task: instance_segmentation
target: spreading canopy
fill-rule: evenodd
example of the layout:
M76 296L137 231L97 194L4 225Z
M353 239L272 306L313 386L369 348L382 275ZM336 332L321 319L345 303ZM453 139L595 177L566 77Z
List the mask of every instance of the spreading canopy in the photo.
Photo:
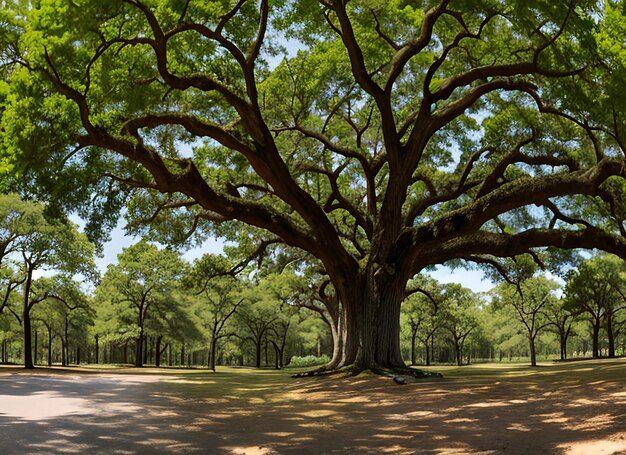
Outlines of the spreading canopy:
M283 242L306 252L322 262L351 320L360 364L401 364L398 342L366 341L397 337L400 304L407 281L426 266L456 259L485 263L540 247L600 248L626 257L621 196L624 188L623 105L614 95L625 71L616 31L623 23L619 6L599 10L596 1L429 1L323 0L318 2L254 1L42 0L6 23L4 60L17 62L1 92L5 149L4 165L26 182L50 183L49 173L36 172L41 163L51 164L82 185L76 196L95 197L96 207L115 210L129 193L131 213L173 241L183 241L195 231L240 236L249 230L265 242Z

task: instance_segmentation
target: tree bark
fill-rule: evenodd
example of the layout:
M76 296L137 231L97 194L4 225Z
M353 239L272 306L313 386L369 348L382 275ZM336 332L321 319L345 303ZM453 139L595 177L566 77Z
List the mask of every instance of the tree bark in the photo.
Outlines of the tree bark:
M210 345L210 350L209 357L210 355L209 364L209 368L214 372L216 371L215 367L216 363L215 356L216 358L216 351L217 337L214 330L212 334Z
M592 342L592 356L595 360L596 359L600 357L599 350L599 340L600 324L600 320L601 319L597 318L594 321L593 325Z
M23 323L24 347L24 367L27 369L34 369L32 354L31 328L30 309L30 293L32 285L32 268L28 265L27 276L24 289L23 314L22 325Z
M67 314L65 318L64 335L65 335L63 340L62 341L62 347L63 351L62 360L62 365L66 367L69 363L69 340L68 336L69 330L69 320Z
M149 347L150 337L144 334L143 339L143 362L142 366L148 364L148 359ZM142 331L143 333L143 328Z
M135 347L135 367L143 367L143 353L144 337L143 328L140 328L140 333L136 340Z
M64 337L62 335L61 338L61 346L62 350L61 357L61 364L62 366L66 366L67 365L66 352L66 341Z
M36 366L38 359L38 329L35 329L34 334L34 339L33 358L33 362Z
M255 343L256 354L255 359L255 365L256 369L261 367L262 347L262 340L260 337Z
M416 328L412 328L411 345L411 365L416 365L416 344L417 330Z
M537 366L536 357L535 338L531 336L529 336L529 345L530 353L531 367L535 367Z
M47 326L48 334L48 366L51 367L52 365L52 340L53 340L51 327Z
M406 368L400 349L400 308L404 295L406 281L402 279L384 281L385 279L373 273L366 273L349 286L339 289L340 297L345 304L345 331L344 350L340 366L353 365L358 370L369 370L376 371L387 368ZM384 275L386 271L379 274Z
M161 345L163 336L162 335L158 335L156 339L155 358L155 365L157 368L160 367L161 359Z
M462 350L459 341L455 339L454 341L455 353L456 358L457 366L462 366Z
M615 339L613 327L613 316L611 311L608 311L606 319L606 326L608 342L608 358L616 358L615 347Z

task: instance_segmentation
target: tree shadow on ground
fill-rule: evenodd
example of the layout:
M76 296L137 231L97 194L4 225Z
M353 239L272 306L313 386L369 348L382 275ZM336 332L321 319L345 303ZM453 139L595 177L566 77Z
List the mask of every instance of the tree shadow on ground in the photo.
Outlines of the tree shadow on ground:
M124 371L98 372L38 370L34 373L0 372L0 445L2 454L47 453L86 453L121 454L142 453L263 454L390 453L395 454L534 453L605 454L626 452L626 360L553 364L535 370L517 365L445 368L446 380L398 386L388 378L371 376L347 379L319 378L292 379L284 372L227 369L216 374L203 371Z

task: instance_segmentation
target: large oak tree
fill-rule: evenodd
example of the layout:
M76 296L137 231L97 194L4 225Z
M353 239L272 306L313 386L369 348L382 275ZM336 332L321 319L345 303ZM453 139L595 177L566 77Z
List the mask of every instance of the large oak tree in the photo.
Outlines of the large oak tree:
M343 308L341 348L332 366L355 364L359 368L403 367L399 343L400 306L409 280L427 266L457 259L487 264L541 247L600 248L626 257L621 196L624 185L623 117L619 100L624 58L619 50L620 7L598 11L596 1L436 1L322 0L318 2L161 0L42 0L4 21L2 60L15 63L2 90L3 129L7 153L1 165L26 182L66 190L59 197L85 212L86 205L74 201L95 195L96 215L118 207L132 188L131 211L181 242L193 231L244 236L247 228L259 242L279 242L307 253L321 263ZM72 198L67 198L67 187L78 184ZM41 162L59 173L41 172Z

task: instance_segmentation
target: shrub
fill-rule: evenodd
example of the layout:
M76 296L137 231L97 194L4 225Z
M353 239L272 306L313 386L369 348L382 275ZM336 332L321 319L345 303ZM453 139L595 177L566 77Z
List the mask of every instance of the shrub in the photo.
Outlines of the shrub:
M330 357L325 354L319 357L313 355L303 356L305 357L296 356L292 356L288 364L289 367L307 367L321 365L328 363L330 361Z

